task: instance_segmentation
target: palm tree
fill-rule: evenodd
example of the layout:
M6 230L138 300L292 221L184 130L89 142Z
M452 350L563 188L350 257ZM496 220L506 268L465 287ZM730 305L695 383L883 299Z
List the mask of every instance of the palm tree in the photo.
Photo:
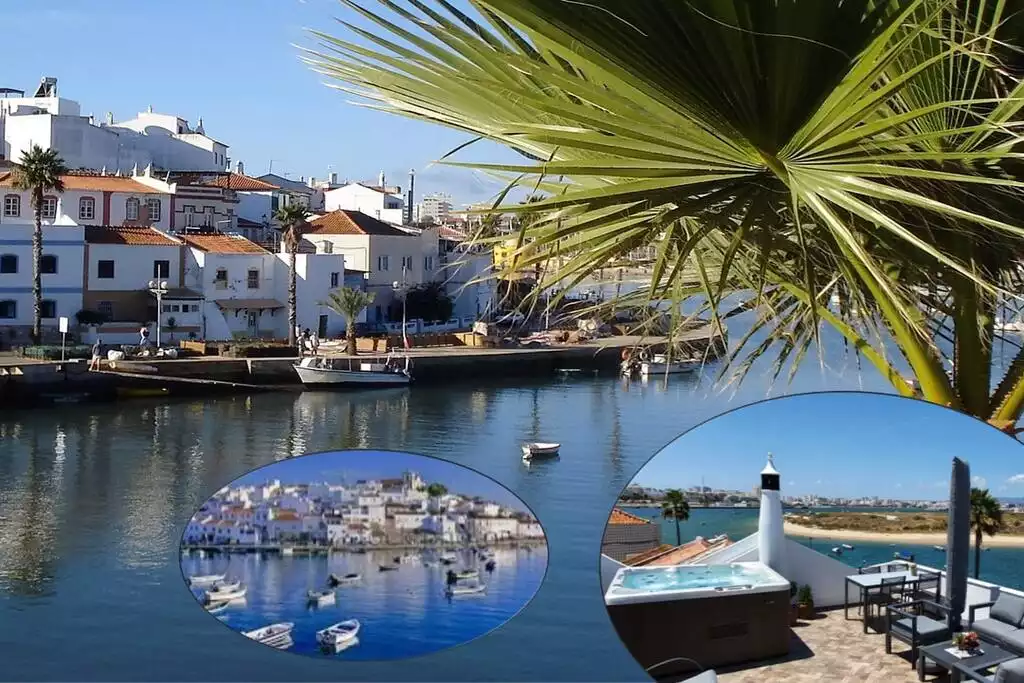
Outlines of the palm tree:
M1002 510L998 501L985 489L971 488L971 526L974 531L975 559L974 578L979 579L983 535L993 536L1004 529Z
M666 492L662 506L662 517L666 519L674 519L675 525L677 546L682 544L681 538L680 523L688 520L690 513L689 505L683 493L677 489L671 489Z
M446 494L448 491L447 487L440 483L431 483L427 488L427 492L430 497L434 498L438 498Z
M283 242L289 256L288 317L288 342L292 347L296 342L297 311L296 278L296 255L304 233L308 228L307 220L310 214L306 207L299 204L289 204L280 207L274 214L274 219L279 223Z
M563 2L552 0L472 0L473 18L446 1L422 0L387 17L348 3L378 28L372 46L316 32L324 49L306 52L310 65L381 110L445 125L516 151L527 160L519 165L442 161L509 177L508 187L489 210L519 214L540 211L542 218L521 227L510 271L552 262L534 296L551 287L569 291L605 264L643 246L656 250L649 286L581 313L695 298L716 326L743 310L756 311L756 323L722 368L740 380L760 356L774 360L775 376L798 367L828 324L900 392L961 410L1009 430L1024 411L1024 345L1007 338L1016 354L1003 377L992 383L995 313L1009 292L1020 291L1024 261L1019 146L1013 132L1024 106L1020 36L1024 15L1005 4L964 0L798 0L776 4L758 0L675 0ZM539 203L503 205L515 187L545 196ZM746 305L725 311L722 299L739 293ZM672 316L680 328L689 316ZM746 344L758 332L765 340Z
M351 356L357 355L356 340L356 321L358 317L374 300L374 293L348 287L343 287L332 291L328 295L328 300L320 303L345 318L346 324L346 353Z
M33 343L40 344L42 333L42 292L41 277L42 245L42 220L43 204L45 195L52 192L61 193L65 190L62 177L69 172L63 160L54 149L43 150L39 145L33 145L30 150L23 152L21 160L14 170L14 187L20 191L29 191L34 212L34 227L32 236L33 270L33 322L32 335Z

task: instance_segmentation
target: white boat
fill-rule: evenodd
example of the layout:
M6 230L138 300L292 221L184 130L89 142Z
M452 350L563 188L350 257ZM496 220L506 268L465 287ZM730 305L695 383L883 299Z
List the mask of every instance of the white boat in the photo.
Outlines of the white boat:
M209 614L218 614L226 610L229 603L225 602L221 602L217 603L212 603L208 604L205 608Z
M934 545L933 548L938 551L945 552L946 550L945 546L939 545Z
M455 578L460 581L476 579L480 578L478 570L473 569L469 569L453 573Z
M526 443L522 445L523 459L528 460L536 458L549 457L557 456L561 445L557 443L547 443L537 442L535 443Z
M361 574L356 573L352 573L341 576L331 573L327 582L332 585L342 585L355 583L361 580Z
M281 550L281 554L284 556L290 556L294 554L294 549L291 547L282 547Z
M478 595L484 593L486 590L486 584L478 583L477 584L467 585L454 584L446 586L446 595L449 597L453 597L469 595Z
M643 361L640 365L640 372L642 376L652 376L668 374L681 374L693 372L701 365L699 360L686 359L679 361L670 361L668 356L660 354L655 354L650 361Z
M439 557L439 562L445 565L449 565L455 563L459 559L454 555L450 554L446 554Z
M205 594L206 601L210 603L221 602L228 602L241 599L245 597L247 588L239 584L227 590L223 590L218 587L208 590Z
M842 554L843 550L841 547L837 546L832 548L831 551L833 554L840 555Z
M334 591L311 591L313 590L307 592L307 598L309 602L321 606L334 604L336 600L336 596Z
M221 574L217 575L201 575L189 577L189 585L192 587L201 587L212 586L217 583L225 580L227 574Z
M339 647L355 639L360 629L360 624L358 620L353 619L334 624L316 633L316 640L321 646L330 647Z
M847 544L843 543L840 547L847 550L853 550L854 546Z
M337 367L341 360L320 356L309 356L294 366L295 370L303 384L307 386L338 387L391 387L408 385L412 379L409 369L410 360L406 357L404 367L400 367L397 361L388 360L384 363L354 363L352 359L348 359L347 368Z
M291 643L290 635L295 625L289 622L282 622L269 625L255 630L244 632L245 636L262 644L276 647L280 647Z

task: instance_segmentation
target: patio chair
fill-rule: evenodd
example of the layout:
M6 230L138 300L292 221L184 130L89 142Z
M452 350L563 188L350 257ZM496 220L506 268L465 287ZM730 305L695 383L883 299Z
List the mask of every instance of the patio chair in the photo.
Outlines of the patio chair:
M939 602L923 599L911 601L889 605L887 610L886 653L892 654L892 640L896 639L910 646L911 650L911 665L916 666L919 646L935 644L951 637L947 622L949 608Z
M1024 683L1024 658L1015 657L999 663L994 663L981 670L960 669L959 672L964 678L982 683ZM985 673L994 668L994 673Z
M882 607L886 607L898 601L899 596L903 594L906 581L904 576L883 578L880 585L868 588L865 592L865 618L870 620L872 616L872 607L879 607L879 614Z
M941 574L935 572L918 570L918 581L911 591L912 595L908 599L923 599L938 603L944 603L941 593Z

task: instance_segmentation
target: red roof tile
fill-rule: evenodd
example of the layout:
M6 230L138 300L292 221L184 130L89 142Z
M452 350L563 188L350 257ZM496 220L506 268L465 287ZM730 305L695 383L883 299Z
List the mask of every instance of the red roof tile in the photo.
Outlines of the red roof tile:
M85 241L90 244L124 245L129 246L179 246L180 242L154 228L138 226L85 226Z
M361 212L346 210L337 210L310 221L310 230L305 234L332 235L370 235L393 236L413 236L410 233L376 219Z
M219 233L196 233L180 235L180 239L190 246L206 252L224 254L262 254L269 253L266 249L244 237Z
M277 186L269 183L252 177L235 173L226 173L201 183L203 185L219 187L240 191L269 191L281 189Z
M76 173L62 176L63 183L66 191L79 191L112 192L132 194L168 194L163 191L143 184L129 177L107 176ZM14 187L14 174L10 172L0 174L0 187Z
M630 513L624 511L618 508L614 508L607 524L626 525L630 525L651 524L651 521Z

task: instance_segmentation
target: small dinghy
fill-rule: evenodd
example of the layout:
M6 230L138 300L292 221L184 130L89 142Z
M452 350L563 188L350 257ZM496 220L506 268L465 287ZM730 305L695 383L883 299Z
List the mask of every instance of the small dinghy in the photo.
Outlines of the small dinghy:
M396 571L399 569L399 565L385 565L381 564L383 565L379 565L379 572Z
M446 595L449 597L454 597L474 595L478 595L483 594L486 590L486 585L481 583L475 583L477 584L467 585L451 584L446 587Z
M453 573L457 581L464 581L471 580L479 578L479 572L474 569L469 569Z
M938 551L942 552L946 552L946 547L941 545L934 545L933 548Z
M216 587L206 592L205 595L206 602L210 603L223 602L229 602L241 599L245 597L247 589L243 585L239 585L229 590L222 590Z
M222 582L218 582L213 586L214 590L226 592L237 590L241 587L241 581L230 581L226 580Z
M244 632L245 636L262 644L274 647L282 648L290 646L292 642L290 635L295 625L289 622L282 622L269 625L255 630Z
M439 563L446 565L451 565L457 561L457 557L449 554L450 555L442 555L439 559Z
M845 543L840 546L841 547L846 550L853 550L854 546Z
M221 602L219 603L211 603L205 606L206 611L211 614L219 614L225 611L228 606L228 602Z
M322 647L337 648L342 646L355 639L360 629L360 624L358 620L352 619L334 624L316 633L316 640Z
M840 547L838 546L831 548L831 552L836 555L842 555L843 551L844 550Z
M522 444L523 460L531 460L537 458L555 457L559 455L560 444L552 443L535 442Z
M322 606L334 604L336 600L335 592L331 591L313 591L311 590L307 592L307 599L310 604L314 604L317 606Z
M204 587L211 586L226 579L226 574L220 574L218 575L201 575L189 577L189 585L192 587Z
M329 576L328 583L335 586L355 583L361 580L361 574L356 573L352 573L341 576L332 573Z

